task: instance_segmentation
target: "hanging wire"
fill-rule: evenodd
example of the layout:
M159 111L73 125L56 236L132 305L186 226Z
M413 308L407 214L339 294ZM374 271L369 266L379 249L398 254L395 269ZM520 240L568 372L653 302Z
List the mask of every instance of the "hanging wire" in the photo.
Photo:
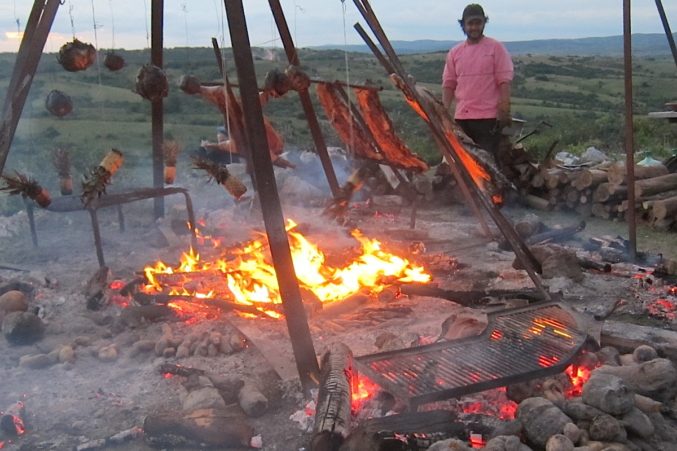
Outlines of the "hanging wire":
M185 38L186 56L185 63L186 71L188 71L190 66L190 54L189 45L188 22L188 14L187 3L183 2L180 6L182 11L184 15L184 24Z
M349 88L350 84L350 70L348 50L347 35L347 26L346 19L347 9L346 5L345 0L341 0L342 8L343 24L344 46L345 71L346 83L346 90L348 98L348 108L351 115L350 107L352 100L352 90ZM350 120L350 146L354 147L354 120ZM352 153L352 148L350 148L348 152Z
M90 0L91 4L93 24L94 36L94 41L95 49L97 53L96 63L97 67L98 83L99 92L101 93L102 89L102 84L101 67L99 55L98 35L97 30L98 26L96 21L96 17L94 5L94 0ZM101 107L100 116L103 120L104 114L104 96L101 96L101 100L100 107Z
M147 44L147 48L151 48L150 42L149 21L147 4L147 0L144 0L144 4L145 24L146 36Z
M21 33L20 28L20 20L17 14L16 4L16 0L14 0L13 7L14 5L14 16L17 27L17 36L19 37Z
M115 50L115 23L114 10L112 0L109 0L109 4L111 16L111 27L112 33L111 31L112 39L111 50Z
M225 6L223 3L219 8L217 1L214 0L214 4L216 12L216 16L218 23L218 29L220 30L219 43L221 55L222 65L221 69L223 73L222 77L225 102L225 113L226 117L225 126L227 130L229 139L231 135L230 116L229 117L230 109L229 103L230 101L226 82L227 80L226 55L225 50Z
M72 1L72 0L69 3L69 9L68 9L70 20L73 37L73 39L75 39L76 31L75 33L74 18L73 13L74 7Z

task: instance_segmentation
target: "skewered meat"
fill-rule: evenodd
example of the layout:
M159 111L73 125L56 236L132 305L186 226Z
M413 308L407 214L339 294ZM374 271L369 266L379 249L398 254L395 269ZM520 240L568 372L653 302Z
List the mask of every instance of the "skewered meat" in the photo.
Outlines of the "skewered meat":
M395 134L393 125L382 106L377 92L373 90L361 89L355 89L358 104L362 112L363 117L372 134L378 143L385 156L386 160L402 168L418 171L424 171L428 169L428 165L417 156L413 154L403 141Z
M346 103L338 94L335 87L330 84L321 83L316 86L318 99L339 137L346 146L354 151L357 156L377 161L383 161L384 155L376 152L371 143L371 139L353 118Z

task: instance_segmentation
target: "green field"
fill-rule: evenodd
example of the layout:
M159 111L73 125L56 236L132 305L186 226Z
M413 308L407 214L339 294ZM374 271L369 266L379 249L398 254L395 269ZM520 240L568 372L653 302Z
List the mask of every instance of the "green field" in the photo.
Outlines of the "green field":
M122 51L128 65L117 74L94 66L83 72L71 73L62 70L53 54L44 54L17 132L6 168L35 172L48 169L50 151L57 145L71 148L75 169L81 171L97 163L106 150L114 146L125 151L128 164L149 164L151 149L150 126L150 104L133 92L136 72L149 58L149 51ZM623 62L621 58L526 55L514 58L516 75L513 88L513 116L527 120L526 131L530 131L542 120L554 125L525 141L528 149L537 159L555 140L559 141L558 150L580 151L591 145L620 156L623 139ZM371 54L351 53L346 68L344 52L339 50L304 50L299 51L303 69L313 77L362 83L368 80L383 85L382 100L403 139L417 152L431 162L439 161L439 157L425 125L410 109L399 92L392 87L376 59ZM182 93L176 85L182 74L194 74L204 81L218 81L219 77L212 49L177 49L166 50L165 65L171 88L165 103L165 129L177 138L187 150L197 147L201 138L214 138L215 126L223 122L218 110L212 106ZM662 111L664 102L675 100L677 95L677 80L674 63L670 57L635 58L634 65L634 101L637 150L650 150L656 157L668 156L677 146L677 127L664 121L646 119L649 111ZM312 140L296 95L271 101L264 109L285 138L289 148L313 148ZM403 55L403 64L419 83L438 93L445 52ZM74 112L63 119L53 117L44 108L44 98L54 88L70 94L74 104ZM257 76L261 85L267 71L273 68L284 69L286 60L279 49L271 55L270 50L254 49ZM4 97L15 54L0 54L0 94ZM316 104L322 127L329 145L341 145L320 108ZM226 54L226 67L232 81L236 79L233 58Z

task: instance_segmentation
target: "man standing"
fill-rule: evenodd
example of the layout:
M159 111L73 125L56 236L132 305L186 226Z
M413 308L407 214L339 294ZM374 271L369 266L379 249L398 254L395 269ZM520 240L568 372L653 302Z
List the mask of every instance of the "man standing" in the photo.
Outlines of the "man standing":
M455 100L455 111L454 118L466 134L480 147L496 155L498 150L502 128L511 124L510 100L513 66L510 55L502 43L483 34L488 18L479 4L469 4L464 10L459 23L467 39L454 47L447 54L443 77L443 105L448 109Z

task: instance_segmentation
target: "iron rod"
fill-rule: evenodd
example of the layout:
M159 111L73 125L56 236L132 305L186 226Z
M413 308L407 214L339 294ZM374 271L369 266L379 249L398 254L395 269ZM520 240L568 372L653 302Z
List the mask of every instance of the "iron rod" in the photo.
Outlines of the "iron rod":
M316 387L319 379L319 368L293 263L272 165L259 98L255 72L242 0L224 0L227 18L239 83L246 129L252 146L251 151L253 166L256 176L264 222L283 305L288 330L297 367L304 392L308 394L311 388Z
M60 0L47 0L38 23L35 27L32 38L24 45L23 55L17 55L17 63L23 62L24 67L19 69L18 76L13 91L7 92L0 130L0 175L4 170L6 160L31 86L50 30L60 4Z
M665 11L663 7L662 0L655 0L656 4L666 35L676 66L677 64L677 47L673 36L671 30Z
M629 249L630 259L635 261L637 253L636 211L633 207L635 204L635 178L634 145L633 104L632 106L633 94L632 79L633 79L632 56L631 21L631 0L623 0L624 67L625 111L625 134L624 143L626 154L627 185L628 189L628 203L631 207L627 210L627 216L629 239Z
M341 193L340 187L321 130L309 93L307 89L301 89L298 93L311 134L329 185L332 194L334 198L338 198ZM279 0L269 0L269 4L277 26L288 60L291 65L298 66L300 63L298 55L287 23Z
M164 157L163 152L164 128L163 99L161 97L152 102L152 142L153 152L152 156L153 168L153 186L161 189L164 185ZM164 0L152 0L151 11L151 63L161 69L163 69L163 34L164 12ZM156 219L164 216L164 197L156 197L154 200L154 213Z

